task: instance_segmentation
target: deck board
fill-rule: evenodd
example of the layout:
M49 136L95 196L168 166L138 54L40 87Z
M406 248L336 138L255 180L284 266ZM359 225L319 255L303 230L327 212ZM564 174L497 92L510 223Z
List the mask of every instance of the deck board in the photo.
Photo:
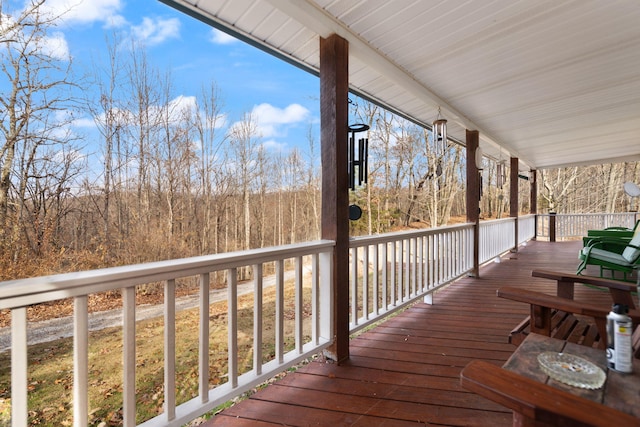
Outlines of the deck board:
M349 361L340 366L321 359L309 363L207 421L206 426L284 425L301 426L394 426L415 425L482 426L509 426L512 422L511 413L504 408L465 390L459 384L460 370L470 361L479 359L502 365L516 348L508 343L508 335L512 328L528 314L528 305L496 298L496 289L508 285L555 293L555 282L531 277L532 269L541 269L574 272L577 262L577 253L582 244L578 242L530 242L527 246L503 258L502 262L487 264L480 269L480 278L463 278L434 295L434 305L420 303L351 340ZM609 294L581 286L576 286L575 298L608 305L610 300Z

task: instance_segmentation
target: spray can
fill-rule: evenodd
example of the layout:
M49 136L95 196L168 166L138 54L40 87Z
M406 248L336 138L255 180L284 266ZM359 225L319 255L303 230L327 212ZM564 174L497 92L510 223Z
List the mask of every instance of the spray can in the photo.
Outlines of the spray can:
M632 345L631 341L632 325L631 319L628 315L628 306L620 304L614 304L611 311L607 316L607 363L609 368L624 373L632 373Z

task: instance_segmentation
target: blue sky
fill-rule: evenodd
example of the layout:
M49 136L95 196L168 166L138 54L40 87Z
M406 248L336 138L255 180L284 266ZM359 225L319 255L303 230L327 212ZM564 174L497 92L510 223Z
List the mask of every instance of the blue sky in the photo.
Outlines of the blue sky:
M145 44L150 62L157 69L170 71L177 97L189 98L196 95L213 80L220 91L227 127L240 120L245 113L251 113L258 124L264 145L273 151L287 152L296 145L305 150L310 125L318 135L319 119L319 82L317 78L251 46L230 37L156 0L47 0L46 4L57 12L65 9L65 20L52 35L51 45L62 54L69 52L77 68L89 70L96 62L105 62L106 36L116 34L124 40L131 36ZM23 0L5 1L5 10L20 8Z

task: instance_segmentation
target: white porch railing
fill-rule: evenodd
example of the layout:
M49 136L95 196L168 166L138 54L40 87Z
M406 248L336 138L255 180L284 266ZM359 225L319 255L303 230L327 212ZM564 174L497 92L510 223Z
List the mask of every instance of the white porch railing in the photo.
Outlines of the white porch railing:
M140 424L144 426L178 426L190 421L328 346L332 339L332 291L331 284L334 241L319 241L309 243L129 266L4 282L0 284L0 309L11 309L11 401L12 427L28 426L28 335L27 306L70 297L74 299L73 426L86 426L88 421L88 370L88 295L111 290L123 290L123 426L136 425L136 286L164 281L164 410L162 414ZM176 406L176 302L175 291L176 279L196 276L200 284L199 308L200 312L198 369L199 375L198 396ZM209 374L209 281L212 272L224 272L227 278L228 330L228 370L227 383L211 388ZM253 367L249 372L238 373L238 270L252 267L254 276L253 343ZM276 294L275 321L275 357L264 362L262 348L263 303L262 298L264 283L263 265L274 265ZM285 261L294 264L295 310L295 335L293 339L284 335L284 279ZM305 318L303 304L303 282L309 285L311 294L311 319ZM303 262L310 262L312 269L311 279L303 277ZM311 322L311 337L303 336L304 322ZM287 338L295 343L293 350L286 351L284 342Z
M633 228L638 214L634 212L628 212L626 213L605 213L583 214L541 214L537 215L538 221L538 225L537 229L538 237L549 238L551 233L550 226L552 217L555 217L555 236L557 240L562 240L582 237L587 235L587 231L593 229L602 229L610 227L618 227Z
M531 214L518 217L518 244L522 244L536 237L536 214Z
M509 218L487 221L481 221L479 229L479 263L482 264L495 258L507 251L514 248L515 236L515 218L509 217Z
M350 331L355 332L369 325L382 317L400 309L420 298L429 299L430 294L439 287L463 275L473 268L473 224L463 224L454 226L354 238L350 243L351 252L350 261Z
M514 248L515 236L515 218L509 217L504 219L485 221L480 222L479 239L479 263L481 264L497 258L506 252ZM518 226L518 237L517 242L520 246L529 240L536 237L536 215L531 214L529 215L519 216L517 220Z
M136 425L136 288L140 286L161 281L164 285L164 407L161 415L143 422L141 426L181 425L216 407L313 354L329 346L333 337L332 274L334 241L319 241L301 244L67 274L0 283L0 309L10 309L12 314L11 339L12 364L11 377L12 426L28 426L28 337L27 306L67 298L74 298L74 347L73 420L75 426L86 426L88 421L88 341L89 337L88 296L96 293L121 289L123 297L123 425ZM454 226L354 238L350 242L350 332L355 332L421 298L430 303L434 290L473 270L473 223ZM193 277L199 281L200 326L198 332L198 396L177 405L176 390L176 280ZM224 384L211 388L209 374L209 284L211 274L225 274L227 283L228 325L228 370ZM253 364L248 372L239 372L238 337L238 272L242 269L253 269ZM480 223L481 262L489 260L514 246L514 218ZM269 320L263 318L262 296L268 269L273 271L276 290L275 313L275 356L264 361L262 325ZM295 330L292 337L283 334L285 265L293 265L295 296ZM533 237L535 216L519 217L519 243ZM306 318L303 297L311 292L311 315ZM311 277L303 274L303 266L311 265ZM286 339L294 343L291 351L284 348Z

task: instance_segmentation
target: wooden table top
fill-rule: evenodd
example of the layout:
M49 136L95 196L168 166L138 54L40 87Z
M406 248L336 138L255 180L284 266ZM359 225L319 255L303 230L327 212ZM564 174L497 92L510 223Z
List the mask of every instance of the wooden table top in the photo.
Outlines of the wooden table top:
M633 363L634 369L632 374L623 374L607 368L605 351L580 345L532 333L523 342L505 364L503 368L579 396L595 401L640 418L640 360L634 358ZM538 363L537 356L544 351L561 352L581 357L595 364L605 371L607 378L604 386L599 389L591 390L574 387L551 379L543 372Z

